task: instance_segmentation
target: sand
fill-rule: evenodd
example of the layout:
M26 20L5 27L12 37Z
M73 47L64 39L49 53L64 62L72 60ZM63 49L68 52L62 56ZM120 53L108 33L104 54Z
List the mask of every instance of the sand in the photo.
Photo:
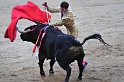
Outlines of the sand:
M76 16L75 19L76 24L79 30L79 35L78 40L82 42L85 37L94 33L100 33L105 41L112 46L107 48L97 40L90 40L86 42L83 46L86 54L85 59L88 63L88 65L85 69L83 73L83 80L79 82L124 82L124 0L67 0L70 4L73 11ZM19 33L17 33L17 36L15 41L14 42L10 42L10 40L3 37L5 31L9 24L11 20L11 11L13 7L19 4L26 4L28 0L0 0L0 53L0 82L63 82L65 77L66 73L63 69L59 67L58 63L55 63L54 69L55 73L54 75L49 75L49 60L45 60L44 67L44 69L46 73L46 77L41 77L39 71L38 60L35 56L32 56L32 50L34 45L32 43L24 42L20 39ZM70 65L72 68L72 73L70 78L70 82L77 82L78 70L77 62L76 61ZM23 21L19 21L18 25L22 30L28 26L32 25L33 23L26 20L21 20ZM50 6L57 7L64 0L44 0L47 1ZM52 16L52 22L56 22L56 21L60 20L60 13L55 13L57 14L51 14ZM45 1L43 0L29 0L32 1L36 4L42 9L44 9L41 4ZM66 33L66 29L62 26L63 27L58 27L65 33Z

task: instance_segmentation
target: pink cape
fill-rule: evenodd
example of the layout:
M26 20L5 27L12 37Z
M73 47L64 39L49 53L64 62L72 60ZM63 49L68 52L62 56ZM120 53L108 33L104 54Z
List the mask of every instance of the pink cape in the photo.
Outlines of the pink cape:
M18 5L14 7L12 11L11 22L6 30L5 35L4 33L4 38L9 38L12 43L14 40L15 40L17 31L16 30L16 25L19 19L27 19L34 22L37 21L43 23L48 22L49 19L51 19L51 15L47 12L43 10L40 10L40 8L32 2L29 1L26 5ZM48 13L48 18L47 16Z

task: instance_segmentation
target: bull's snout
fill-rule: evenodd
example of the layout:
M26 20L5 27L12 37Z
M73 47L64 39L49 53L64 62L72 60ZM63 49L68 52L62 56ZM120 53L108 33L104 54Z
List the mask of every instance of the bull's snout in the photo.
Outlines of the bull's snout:
M26 41L26 38L24 34L21 34L20 37L23 41Z

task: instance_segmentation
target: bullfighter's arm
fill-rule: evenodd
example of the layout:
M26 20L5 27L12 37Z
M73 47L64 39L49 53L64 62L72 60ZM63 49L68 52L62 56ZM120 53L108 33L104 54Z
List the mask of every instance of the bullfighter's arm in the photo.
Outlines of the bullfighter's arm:
M47 5L47 10L52 13L56 13L60 12L59 8L52 8L48 6Z
M56 26L60 26L64 25L64 22L62 20L53 24L51 25Z

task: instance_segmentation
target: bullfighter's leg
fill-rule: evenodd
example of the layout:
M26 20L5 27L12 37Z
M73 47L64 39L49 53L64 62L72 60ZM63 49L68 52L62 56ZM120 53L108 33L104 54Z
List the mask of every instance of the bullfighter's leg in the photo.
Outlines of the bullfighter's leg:
M50 64L50 68L49 73L52 74L54 73L53 68L53 64L54 66L55 60L53 59L51 59Z

